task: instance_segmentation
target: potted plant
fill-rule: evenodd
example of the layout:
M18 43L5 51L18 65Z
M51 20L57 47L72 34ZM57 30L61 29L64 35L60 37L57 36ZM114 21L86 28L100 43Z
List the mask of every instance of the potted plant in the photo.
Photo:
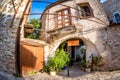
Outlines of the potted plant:
M88 60L86 63L86 72L91 72L91 64Z
M50 57L50 59L49 59L47 67L49 72L51 76L55 76L56 74L56 67L57 63L56 62L55 57Z
M50 68L49 72L51 76L56 76L56 72L54 67L50 67Z
M67 64L70 60L69 61L69 56L67 52L65 51L63 47L64 47L64 43L60 48L57 49L54 56L49 58L48 65L47 65L49 69L50 74L54 72L60 73L59 72L63 67L67 65Z
M96 57L94 57L92 58L93 68L93 70L98 70L98 68L104 66L104 63L102 59L104 58L100 55Z

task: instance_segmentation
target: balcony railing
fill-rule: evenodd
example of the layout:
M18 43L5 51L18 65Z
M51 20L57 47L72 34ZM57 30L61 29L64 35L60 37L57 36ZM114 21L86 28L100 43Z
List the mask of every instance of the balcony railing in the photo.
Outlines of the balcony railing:
M47 31L49 32L60 29L65 28L71 26L73 26L72 22L72 18L70 10L70 8L67 8L60 10L56 12L52 15L51 14L50 17L48 13L48 23L47 21L48 25L46 26L48 26Z

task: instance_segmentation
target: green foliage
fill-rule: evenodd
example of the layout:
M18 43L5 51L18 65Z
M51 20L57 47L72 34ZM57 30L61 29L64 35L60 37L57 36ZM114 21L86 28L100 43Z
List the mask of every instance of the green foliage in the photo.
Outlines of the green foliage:
M91 64L88 60L86 63L86 68L91 68Z
M47 72L51 71L49 69L49 65L45 65L43 69L43 71Z
M83 59L81 62L83 67L86 67L86 61Z
M21 76L17 73L16 74L12 74L17 78Z
M51 71L55 71L56 69L57 72L66 65L67 65L67 64L70 60L69 61L69 56L67 52L65 52L63 46L64 48L64 44L60 47L62 48L58 48L55 53L55 56L54 57L50 57L50 59L49 59L47 67L50 68L47 70ZM46 69L47 69L47 68L46 67Z
M30 19L30 22L29 20L28 24L32 24L34 26L34 30L32 34L27 34L26 32L25 37L26 38L35 39L39 39L39 32L40 34L39 29L41 28L41 23L39 19L33 18L34 19ZM38 30L36 30L37 28Z
M99 55L100 56L94 57L93 58L93 64L96 65L97 65L102 61L103 57Z
M30 19L30 21L28 23L33 25L35 28L40 29L41 27L41 23L39 19L33 18L34 19Z
M25 34L25 38L34 39L39 39L39 35L37 34Z
M81 51L82 54L85 54L86 50L87 49L82 48Z
M33 75L40 73L36 71L35 71L31 71L26 74L30 76Z

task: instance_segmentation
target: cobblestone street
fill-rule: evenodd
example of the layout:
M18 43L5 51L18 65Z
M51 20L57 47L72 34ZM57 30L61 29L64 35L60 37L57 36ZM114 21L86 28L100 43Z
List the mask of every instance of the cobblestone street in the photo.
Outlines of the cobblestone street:
M17 78L14 76L10 74L5 74L7 73L0 72L0 80L120 80L120 71L116 71L106 72L97 72L99 71L89 73L83 72L71 71L70 70L70 75L71 76L67 77L66 70L65 72L61 72L63 73L54 77L51 77L49 74L45 73L38 73L34 75L28 76L23 77L25 78ZM74 76L74 74L75 72L77 72L75 73L79 75ZM65 76L62 76L63 75Z

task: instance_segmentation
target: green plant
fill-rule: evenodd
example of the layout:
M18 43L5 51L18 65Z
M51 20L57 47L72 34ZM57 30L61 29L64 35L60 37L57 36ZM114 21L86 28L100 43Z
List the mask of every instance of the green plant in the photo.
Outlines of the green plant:
M27 75L31 76L32 75L38 74L40 72L34 71L30 71L32 72L28 72Z
M49 72L49 66L47 65L45 65L43 69L44 70L42 71Z
M90 61L87 61L87 62L84 60L80 61L82 62L82 67L87 68L91 68L91 64Z
M82 48L81 51L81 52L83 55L86 51L86 49Z
M86 62L83 58L81 62L82 63L82 67L86 68L84 67L86 67Z
M86 68L91 68L91 64L90 61L87 61L86 64Z
M28 24L32 24L35 28L40 29L41 27L41 23L39 19L33 18L34 19L30 19L30 22L29 20Z
M17 73L12 75L14 75L14 76L18 78L19 77L21 76Z
M97 66L100 62L101 64L101 62L103 58L103 57L99 55L99 56L91 58L94 60L92 60L94 65Z
M49 71L57 70L55 71L59 72L61 69L62 68L66 65L67 65L67 64L70 60L69 61L69 56L67 52L65 52L63 46L64 48L64 44L60 47L62 48L58 48L56 51L54 56L52 58L51 56L48 62L48 65L47 66L49 67Z

